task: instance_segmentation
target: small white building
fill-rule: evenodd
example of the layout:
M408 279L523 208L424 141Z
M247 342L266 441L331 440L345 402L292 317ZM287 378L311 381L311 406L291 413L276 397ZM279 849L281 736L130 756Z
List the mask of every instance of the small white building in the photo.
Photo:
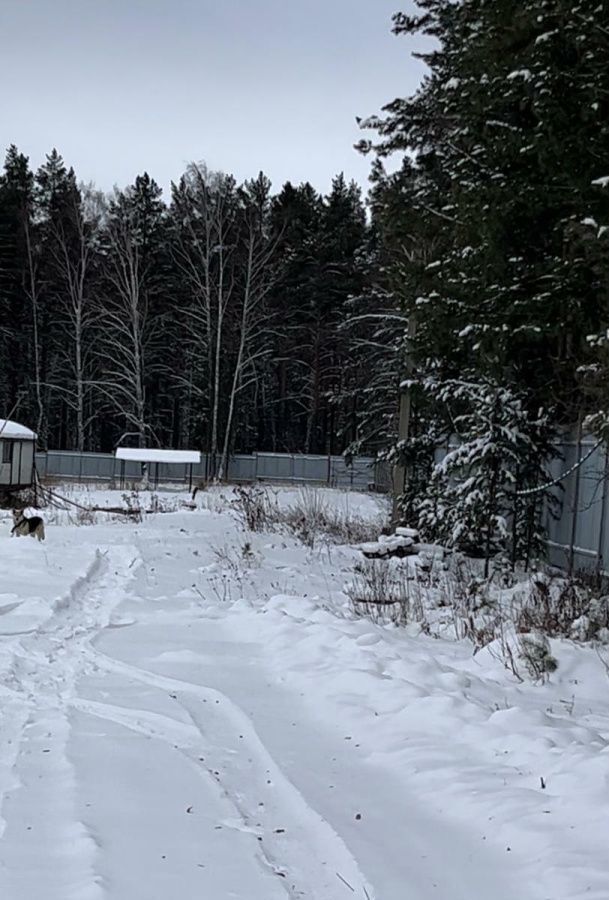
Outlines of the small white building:
M0 492L10 492L31 487L34 482L35 445L37 436L32 430L20 424L10 420L0 419Z

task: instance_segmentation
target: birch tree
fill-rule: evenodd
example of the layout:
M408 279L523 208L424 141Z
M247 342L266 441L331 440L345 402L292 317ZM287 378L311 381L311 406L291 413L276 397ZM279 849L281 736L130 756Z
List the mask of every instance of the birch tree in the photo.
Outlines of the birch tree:
M241 208L239 214L237 270L234 280L238 289L236 298L238 342L230 384L223 448L218 475L222 479L227 467L235 411L238 395L258 378L258 363L271 351L264 336L268 323L268 312L265 308L265 301L277 275L277 247L282 233L272 233L270 219L270 182L261 172L257 179L246 182L240 193Z
M207 407L208 450L214 475L217 467L218 446L221 358L225 318L233 286L230 274L230 263L234 248L230 242L236 200L234 179L219 173L210 172L204 165L192 163L177 184L172 186L172 213L174 225L173 256L178 271L189 286L190 301L187 307L185 337L190 348L195 377L188 373L189 386L194 389L200 402Z
M155 290L155 243L164 213L158 186L146 175L137 178L134 186L123 193L117 192L108 205L105 233L104 272L105 283L103 321L106 361L99 389L124 420L128 431L133 433L140 447L145 446L151 437L155 440L147 415L146 382L157 366L154 351L161 325L152 308Z
M75 416L75 446L80 452L86 448L88 428L94 416L92 405L93 391L97 385L95 363L98 358L95 327L100 315L99 305L96 301L93 282L96 255L99 251L100 232L103 214L103 197L90 186L73 192L64 216L54 224L52 253L61 289L59 308L59 325L63 338L59 348L64 364L62 381L57 387Z
M174 222L173 258L178 271L189 285L190 299L186 312L185 338L190 346L195 378L192 371L183 374L184 386L196 391L199 401L207 408L206 423L212 476L222 477L226 468L238 397L257 376L256 364L268 351L262 337L263 305L272 281L272 266L276 241L271 235L269 219L270 205L269 198L270 182L262 175L237 190L233 177L209 171L204 165L192 164L173 191L172 215Z

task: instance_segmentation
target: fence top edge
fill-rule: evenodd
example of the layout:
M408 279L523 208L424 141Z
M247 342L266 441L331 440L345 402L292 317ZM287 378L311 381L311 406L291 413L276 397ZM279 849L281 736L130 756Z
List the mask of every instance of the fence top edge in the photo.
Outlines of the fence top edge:
M349 467L343 456L339 455L328 456L323 454L299 454L281 453L261 451L253 454L235 454L230 456L230 460L240 460L254 462L257 458L290 459L298 460L321 461L327 462L329 457L333 463L343 463L349 468L359 464L367 466L373 465L378 462L377 458L360 456L355 458ZM53 450L36 450L36 455L43 456L86 457L91 458L115 460L116 458L113 453L106 453L99 451ZM192 465L194 466L204 464L206 456L203 456L200 463ZM190 465L181 462L173 465ZM133 462L131 459L125 462Z

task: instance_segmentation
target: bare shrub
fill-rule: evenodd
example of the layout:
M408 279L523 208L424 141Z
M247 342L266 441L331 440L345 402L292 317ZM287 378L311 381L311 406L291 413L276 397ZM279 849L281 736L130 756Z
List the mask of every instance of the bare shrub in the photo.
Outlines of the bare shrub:
M519 655L525 666L529 675L536 680L543 681L558 668L558 662L552 654L549 641L545 635L538 632L532 632L527 634L519 634L518 639L518 645Z
M423 623L424 615L420 594L406 571L388 561L375 559L356 564L352 582L345 587L345 591L357 615L370 617L374 622L384 622L388 621L403 625L416 621Z
M232 602L231 578L224 572L221 577L215 578L211 578L208 580L209 586L219 603ZM236 581L241 589L241 580Z
M513 629L507 625L507 624L502 618L499 623L498 632L498 640L499 650L498 655L492 647L492 644L488 645L491 655L497 657L502 664L520 681L524 681L518 663L518 655L516 643L513 639Z
M139 491L135 488L129 493L126 492L121 495L126 508L127 514L133 519L138 522L142 522L143 516L141 506Z
M307 487L301 488L295 501L285 508L281 508L276 498L270 495L268 489L258 486L235 487L233 508L245 529L251 531L286 531L310 547L314 547L317 542L323 540L339 543L359 543L376 538L383 525L381 518L375 522L370 522L337 509L331 505L322 490Z
M380 515L377 521L367 521L346 511L342 511L333 507L320 489L304 487L300 489L296 501L282 512L282 523L294 534L307 545L313 547L317 541L324 539L339 544L360 543L377 539L384 524Z
M147 512L160 514L171 513L175 512L183 507L184 502L180 496L164 497L154 491L150 493L149 506Z
M292 533L309 546L314 546L316 540L325 530L330 517L330 512L328 504L320 491L302 488L299 492L297 501L282 512L282 522Z
M199 492L196 496L196 500L193 500L194 508L198 508L207 510L212 513L222 513L226 512L227 502L230 507L234 502L234 495L231 500L227 500L226 492L215 487L203 492Z
M538 632L523 634L516 632L512 622L502 619L498 628L497 640L488 646L490 654L496 659L521 682L525 680L524 673L537 682L545 682L558 667L558 662L551 652L550 643L546 636Z
M338 511L333 511L326 524L325 533L335 543L351 544L364 543L373 540L378 536L381 525L381 521L371 522L354 515L342 514Z
M232 503L233 508L245 529L254 532L259 532L272 529L280 518L279 510L270 500L268 493L264 488L257 486L235 487L235 498Z
M0 491L0 508L12 510L16 508L20 509L33 508L43 509L46 505L46 501L41 492L37 492L32 488L25 488L16 492Z
M514 616L517 630L522 633L537 632L553 637L568 637L577 640L603 639L604 634L609 627L609 596L600 596L589 587L573 578L535 573L530 580L529 586Z
M528 679L543 683L558 669L558 659L553 655L550 640L554 638L593 642L598 645L609 644L609 596L600 593L593 582L538 571L532 575L508 572L500 565L486 577L482 575L480 563L458 554L435 562L436 556L426 561L425 553L435 548L424 546L419 556L407 560L375 559L357 563L353 571L353 580L345 589L356 614L367 616L376 622L392 622L401 626L417 620L427 633L440 638L453 634L456 639L471 642L474 655L484 648L520 681Z
M470 613L464 614L455 609L454 614L455 631L459 637L468 640L472 643L474 654L493 642L501 631L502 621L501 613L497 610L477 615Z
M76 512L76 524L80 526L87 526L96 525L98 521L95 511L85 508L79 508Z
M235 579L240 580L244 571L254 566L259 565L260 560L254 551L250 542L246 540L242 545L237 547L226 544L219 546L213 547L213 553L217 560L225 569L229 570Z
M430 573L426 602L432 593L438 606L449 610L455 635L458 640L466 639L472 643L475 653L495 640L500 633L502 613L493 594L493 576L485 578L480 575L480 567L465 557L456 554L449 566Z
M164 512L168 511L167 505L162 502L159 496L156 492L151 492L150 497L150 503L149 510L151 513L155 513Z

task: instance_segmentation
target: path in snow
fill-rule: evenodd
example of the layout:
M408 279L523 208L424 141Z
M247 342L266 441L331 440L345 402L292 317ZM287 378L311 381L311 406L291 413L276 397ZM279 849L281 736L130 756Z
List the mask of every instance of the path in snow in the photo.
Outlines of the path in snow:
M187 592L195 551L198 565L211 560L207 539L220 527L209 519L200 533L163 530L163 516L140 530L137 547L113 545L46 623L15 642L12 665L3 690L3 741L0 756L1 784L7 785L0 811L4 825L0 849L0 897L4 900L179 900L272 900L276 898L408 900L509 900L527 897L522 885L515 889L505 860L489 847L475 843L432 815L381 768L359 755L357 746L332 723L311 718L301 697L276 682L265 668L265 647L235 640L214 596L201 603ZM125 529L116 529L117 540L130 533Z
M4 677L3 708L8 711L7 721L3 722L0 761L10 776L1 807L2 840L1 845L0 896L9 900L13 898L97 898L103 896L95 870L96 842L83 824L76 807L77 778L67 754L70 735L69 704L75 693L77 679L82 672L84 647L109 621L112 610L123 596L123 588L138 557L132 547L113 547L107 554L98 554L84 577L75 582L66 596L56 603L51 617L29 633L14 640L11 663Z

